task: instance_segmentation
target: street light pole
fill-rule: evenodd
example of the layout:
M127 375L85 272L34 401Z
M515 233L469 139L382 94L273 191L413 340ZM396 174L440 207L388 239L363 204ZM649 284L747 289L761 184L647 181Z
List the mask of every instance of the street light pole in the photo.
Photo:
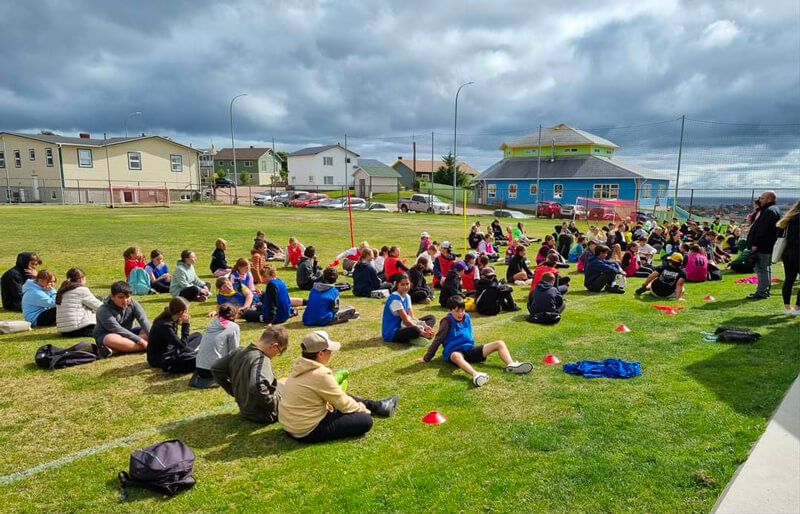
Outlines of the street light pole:
M452 197L453 205L453 214L456 214L456 202L457 170L456 160L457 150L457 124L458 102L459 94L462 88L468 85L474 84L474 82L470 81L459 86L455 98L454 121L454 132L453 155L453 199Z
M126 117L125 122L125 136L128 137L128 119L133 116L138 115L142 115L142 111L137 111L132 113L131 113Z
M233 112L232 110L234 101L238 98L243 96L247 96L247 92L233 97L230 103L230 110L229 108L230 118L231 137L232 143L233 160L234 174L234 189L235 193L234 200L234 204L239 204L238 193L238 181L237 168L236 157L235 142L234 133Z

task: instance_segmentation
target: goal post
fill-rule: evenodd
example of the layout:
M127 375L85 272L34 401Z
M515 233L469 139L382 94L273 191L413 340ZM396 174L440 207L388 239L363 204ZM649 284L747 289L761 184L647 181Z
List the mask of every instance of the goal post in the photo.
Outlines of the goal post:
M170 193L167 186L112 185L108 187L111 200L110 207L170 207Z
M576 201L575 218L586 221L612 222L610 221L636 221L637 200L610 199L605 199L585 197L578 197Z

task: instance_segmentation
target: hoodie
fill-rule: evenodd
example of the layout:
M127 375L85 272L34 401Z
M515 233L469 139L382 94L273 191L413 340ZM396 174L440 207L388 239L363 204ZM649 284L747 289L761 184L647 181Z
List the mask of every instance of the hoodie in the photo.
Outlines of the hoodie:
M211 368L213 378L228 394L234 397L240 409L240 415L246 419L254 422L268 424L274 423L277 419L277 412L281 396L277 388L278 384L273 372L270 360L256 344L251 344L245 348L238 348L219 359Z
M316 261L308 257L304 256L299 259L297 264L296 279L297 285L300 289L307 290L311 290L314 283L320 278L322 274L318 267Z
M359 261L355 266L353 270L353 295L361 297L369 297L371 292L380 288L381 283L376 270L371 263L363 261Z
M28 279L23 286L22 309L24 319L36 327L36 321L41 313L56 306L55 301L57 291L53 288L46 290L39 285L34 279Z
M285 431L298 439L311 433L328 413L335 408L342 414L360 412L369 413L365 405L356 401L342 391L331 370L319 362L300 357L294 363L292 372L286 381L281 397L278 415L280 423Z
M240 346L240 328L235 322L222 318L217 317L210 323L202 337L198 350L196 361L197 369L210 370L215 362Z
M210 265L210 269L212 273L213 273L220 269L230 269L230 266L227 264L225 251L216 247L212 254Z
M194 266L185 263L179 260L176 265L170 284L170 293L173 297L178 296L183 289L191 286L195 286L202 289L205 285L197 276Z
M320 283L315 283L309 295L302 319L304 325L309 326L324 326L331 323L339 309L339 293L334 284Z
M448 299L453 296L461 294L461 278L458 274L455 269L451 269L447 274L445 279L442 283L440 293L439 302L441 306L445 307Z
M557 287L550 283L540 280L528 298L527 306L529 312L532 316L537 314L549 312L559 312L564 301L562 296Z
M17 255L15 266L4 273L0 279L0 292L2 296L2 305L5 310L20 312L22 311L22 306L23 286L28 278L35 278L28 272L28 265L31 259L32 252L22 252Z
M595 255L591 255L587 258L585 270L584 285L587 289L590 289L596 280L605 272L613 272L614 274L618 274L622 272L621 268L618 263L610 261L605 259L601 259Z
M132 299L130 305L123 309L121 309L114 304L110 297L97 309L96 318L97 323L94 330L95 337L102 336L109 334L118 334L139 344L140 336L131 331L135 319L143 330L149 333L151 329L151 324L147 317L145 312L137 300Z

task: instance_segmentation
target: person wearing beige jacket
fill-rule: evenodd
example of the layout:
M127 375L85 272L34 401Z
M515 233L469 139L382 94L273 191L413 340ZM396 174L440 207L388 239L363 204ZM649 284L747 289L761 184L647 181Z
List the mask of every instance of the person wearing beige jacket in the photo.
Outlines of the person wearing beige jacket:
M80 268L70 268L66 274L67 280L64 281L56 295L56 323L58 333L65 337L92 337L96 321L95 313L102 303L98 298L93 295L86 285L86 276Z
M278 411L279 422L287 433L296 440L309 443L320 442L361 435L369 431L373 424L372 415L387 417L391 416L397 407L398 395L379 401L373 401L346 394L342 390L327 365L330 361L333 353L341 348L341 344L331 340L326 331L318 330L306 335L301 345L302 355L294 363L292 372L284 384Z

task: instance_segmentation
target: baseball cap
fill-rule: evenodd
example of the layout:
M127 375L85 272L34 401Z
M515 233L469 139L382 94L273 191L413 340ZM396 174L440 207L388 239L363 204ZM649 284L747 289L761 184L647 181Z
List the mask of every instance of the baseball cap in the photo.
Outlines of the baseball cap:
M464 261L456 261L453 265L453 269L457 270L458 271L464 271L468 268Z
M682 263L683 261L683 255L677 252L672 254L671 254L668 259L673 262Z
M341 344L331 340L327 332L323 330L317 330L309 333L304 337L301 345L304 352L309 353L314 353L326 350L337 351L341 349Z
M451 247L451 243L448 241L443 241L441 244L441 248L445 248L450 249Z
M420 234L420 238L430 238L430 234L424 231Z
M481 271L481 277L484 278L488 279L496 277L496 273L494 269L490 266L488 266L482 270Z

